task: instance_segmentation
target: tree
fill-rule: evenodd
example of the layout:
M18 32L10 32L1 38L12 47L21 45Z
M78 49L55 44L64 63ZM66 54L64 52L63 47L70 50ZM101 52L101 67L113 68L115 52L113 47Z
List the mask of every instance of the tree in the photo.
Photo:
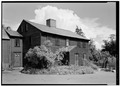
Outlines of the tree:
M99 52L98 52L94 43L93 39L90 39L89 44L89 48L90 56L90 60L94 61L98 61L99 57Z
M103 39L104 45L102 45L102 49L103 47L102 51L108 51L112 56L116 56L116 40L115 36L116 38L115 34L111 34L109 38L109 40L104 40Z
M85 37L85 35L81 28L79 30L78 26L75 27L77 27L75 32L79 35Z

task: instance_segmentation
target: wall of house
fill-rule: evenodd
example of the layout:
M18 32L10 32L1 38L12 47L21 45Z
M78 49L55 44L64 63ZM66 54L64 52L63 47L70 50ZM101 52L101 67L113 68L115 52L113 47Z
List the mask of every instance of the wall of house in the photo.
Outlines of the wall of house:
M77 59L79 59L79 63L77 64L82 65L83 65L83 61L82 61L84 58L84 54L86 55L85 59L86 57L88 59L89 54L88 53L88 45L87 41L80 41L82 40L78 41L78 42L82 42L81 43L80 47L77 46L77 47L70 51L70 64L75 64L75 53L78 53L79 54L79 58ZM86 47L83 47L82 43L86 43Z
M52 51L54 52L58 49L66 46L66 38L64 37L59 36L50 34L48 33L42 33L41 36L41 44L45 43L44 42L44 41L49 40L52 42ZM60 40L59 41L59 43L60 44L56 45L56 39Z
M2 62L1 60L2 64L2 69L4 70L5 69L9 69L10 63L10 58L11 54L10 51L11 53L10 44L10 40L2 40L2 53L1 57L3 58L1 58Z

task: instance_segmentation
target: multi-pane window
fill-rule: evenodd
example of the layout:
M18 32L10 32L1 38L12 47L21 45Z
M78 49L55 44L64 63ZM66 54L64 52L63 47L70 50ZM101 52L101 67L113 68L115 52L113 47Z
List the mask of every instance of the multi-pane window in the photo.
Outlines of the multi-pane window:
M51 37L49 36L47 36L47 40L50 40L51 42Z
M84 49L85 47L86 49L86 43L84 42L82 44Z
M66 39L66 46L69 46L69 39Z
M55 38L55 45L58 46L60 45L60 41L59 38Z
M77 45L80 49L81 47L81 42L77 42Z
M15 39L15 47L20 47L20 39Z

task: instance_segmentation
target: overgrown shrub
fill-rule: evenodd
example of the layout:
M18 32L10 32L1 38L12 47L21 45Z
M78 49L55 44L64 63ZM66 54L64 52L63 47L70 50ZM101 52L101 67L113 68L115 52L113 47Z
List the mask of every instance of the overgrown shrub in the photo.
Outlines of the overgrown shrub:
M45 45L37 46L32 49L30 48L26 54L25 56L26 62L26 66L25 67L29 68L27 67L38 68L42 69L43 68L47 68L51 67L52 64L53 66L55 57L54 53L52 53L50 49L50 45L49 44L51 43L46 43L50 41L48 41L44 43L46 44Z
M86 59L83 60L83 65L89 67L90 67L95 70L98 70L100 68L93 63L94 62L89 61Z
M52 67L49 69L37 69L31 68L26 71L24 70L20 71L23 73L30 74L51 74L64 75L78 74L93 74L94 72L94 71L91 67L83 66L79 66L77 67L73 65L71 66L56 66Z
M29 67L42 69L45 68L49 68L53 65L54 65L56 61L57 65L59 63L60 64L62 59L64 58L65 49L63 48L58 49L54 54L51 50L52 43L48 40L44 42L43 45L39 46L35 46L32 50L32 48L29 49L25 56L26 62L25 68L29 68Z

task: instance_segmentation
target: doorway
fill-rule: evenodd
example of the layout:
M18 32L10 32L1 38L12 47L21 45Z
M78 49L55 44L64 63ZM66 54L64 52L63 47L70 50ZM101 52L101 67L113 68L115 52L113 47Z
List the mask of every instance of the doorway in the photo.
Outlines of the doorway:
M79 54L77 53L75 53L75 66L78 66L79 58Z
M14 52L13 55L13 66L16 67L21 67L21 53L19 52Z

